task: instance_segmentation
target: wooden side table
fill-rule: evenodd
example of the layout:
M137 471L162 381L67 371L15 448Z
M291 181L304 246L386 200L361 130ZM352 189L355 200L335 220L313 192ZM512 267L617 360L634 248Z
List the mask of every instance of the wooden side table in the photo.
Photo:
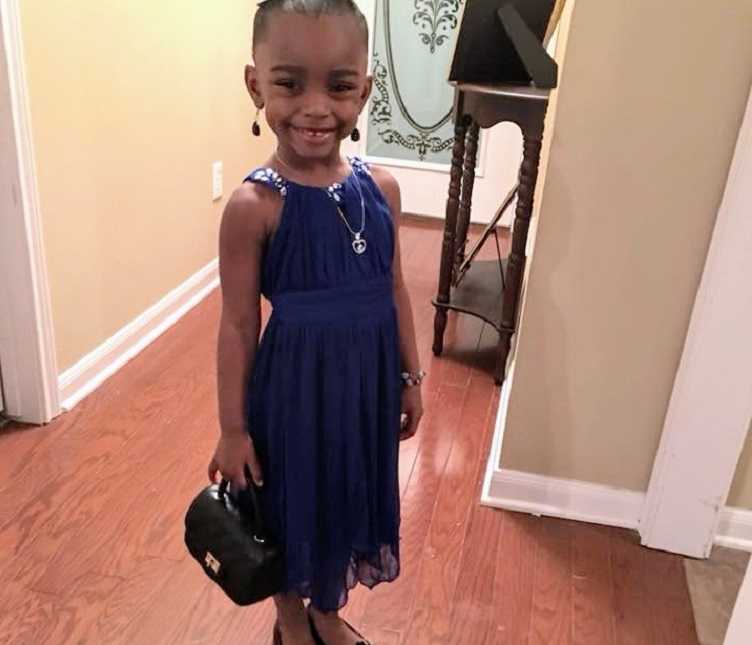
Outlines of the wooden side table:
M449 310L475 315L493 326L500 334L494 379L498 385L503 383L512 336L516 329L518 304L526 260L526 246L540 159L545 116L547 111L550 91L527 86L471 84L459 84L455 88L455 132L439 279L438 293L433 302L435 310L433 353L438 356L443 352L443 339ZM469 227L480 129L490 127L504 121L515 122L522 131L524 153L519 175L519 183L506 198L495 219L517 197L511 252L501 268L497 262L472 261L477 248L466 258L467 235ZM489 236L490 226L480 243Z

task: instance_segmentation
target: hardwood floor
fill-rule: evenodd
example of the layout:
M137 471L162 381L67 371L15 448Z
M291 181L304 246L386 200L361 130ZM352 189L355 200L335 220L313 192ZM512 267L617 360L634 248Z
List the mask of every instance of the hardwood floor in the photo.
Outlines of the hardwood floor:
M188 502L205 483L205 470L217 435L214 356L220 297L216 292L72 411L42 429L14 425L0 430L0 579L0 643L29 645L104 644L152 645L229 644L269 645L273 618L271 602L243 610L230 604L187 555L182 542L182 519ZM354 591L344 613L377 644L650 645L697 643L681 558L641 549L631 532L502 512L477 504L499 396L491 377L497 335L473 317L450 316L443 359L431 356L434 292L442 233L438 223L410 219L403 230L404 267L413 297L421 358L429 373L425 386L426 415L418 436L401 446L402 538L402 575L395 583Z

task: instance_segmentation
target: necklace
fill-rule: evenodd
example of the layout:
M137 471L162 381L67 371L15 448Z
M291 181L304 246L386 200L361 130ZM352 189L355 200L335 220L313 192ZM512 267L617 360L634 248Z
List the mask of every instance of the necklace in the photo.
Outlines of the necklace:
M354 231L350 225L344 213L338 204L335 201L335 206L340 217L350 233L353 237L352 246L354 252L358 255L362 255L367 249L367 242L362 236L365 229L365 209L364 198L359 185L358 187L358 191L360 199L361 209L361 226L359 231Z
M333 196L331 188L339 184L335 184L327 188L321 188L327 193L334 204L338 214L353 238L352 245L353 251L358 255L363 255L367 249L367 242L363 235L365 228L365 205L362 190L358 184L357 188L360 200L361 210L361 225L359 231L355 231L350 225L345 214ZM291 166L283 160L278 151L274 151L274 155L278 162L289 169L293 170Z

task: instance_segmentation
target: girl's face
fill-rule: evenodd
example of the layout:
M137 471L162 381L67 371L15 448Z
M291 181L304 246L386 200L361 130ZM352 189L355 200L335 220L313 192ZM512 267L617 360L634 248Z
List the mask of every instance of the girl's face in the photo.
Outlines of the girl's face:
M350 135L371 91L372 81L367 74L367 48L362 31L355 17L348 15L323 15L317 18L298 14L279 13L272 16L265 35L257 45L254 57L256 65L246 69L247 86L256 106L265 108L267 121L279 140L280 149L290 157L302 160L323 160L339 157L339 142Z

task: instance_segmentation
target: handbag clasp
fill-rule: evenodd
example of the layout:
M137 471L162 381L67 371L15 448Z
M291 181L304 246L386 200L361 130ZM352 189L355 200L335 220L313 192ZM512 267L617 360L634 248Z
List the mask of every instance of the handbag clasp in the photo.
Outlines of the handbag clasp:
M213 571L215 575L218 575L219 571L221 567L221 563L209 552L207 551L205 558L205 563L207 567Z

